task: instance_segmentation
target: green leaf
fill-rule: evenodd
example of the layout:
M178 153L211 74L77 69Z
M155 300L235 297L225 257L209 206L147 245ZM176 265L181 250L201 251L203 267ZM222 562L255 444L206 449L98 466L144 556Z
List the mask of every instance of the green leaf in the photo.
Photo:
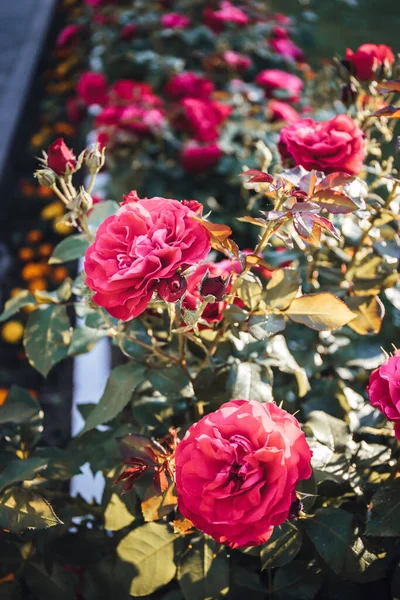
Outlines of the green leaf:
M310 430L317 440L329 448L333 451L344 451L346 448L348 443L351 439L349 425L343 421L332 416L323 411L312 411L309 415L304 428Z
M274 271L271 278L266 288L266 303L272 308L283 310L287 309L297 294L301 281L299 271L295 269L287 268Z
M4 529L15 533L19 533L27 529L46 529L62 523L56 515L48 502L42 497L27 489L14 487L2 493L0 497L0 529Z
M13 423L18 424L27 422L36 416L41 409L39 404L35 398L26 390L16 385L12 385L5 401L0 411L0 424L9 423Z
M95 205L92 209L88 218L88 224L92 230L96 230L102 224L104 220L110 216L114 215L120 207L117 202L111 200L107 200L102 202Z
M53 303L58 304L62 302L66 302L71 297L72 293L72 280L68 276L63 282L56 290L51 292L39 290L35 292L35 296L38 301L42 303Z
M315 567L310 566L308 563L301 561L293 561L293 562L277 570L273 580L272 595L273 600L313 600L321 587L322 579L321 574L315 571Z
M276 335L268 341L267 350L267 358L265 362L271 366L277 366L283 373L293 373L296 378L300 397L304 397L311 388L305 369L300 367L291 353L287 345L287 343L283 335Z
M256 363L250 362L237 362L231 368L228 381L228 385L231 392L230 399L253 400L264 402L269 402L273 400L272 389L272 377L270 371L265 367Z
M345 325L356 316L340 299L329 293L322 293L318 294L312 294L299 297L294 299L290 306L284 313L293 321L307 326L317 331L333 330Z
M99 340L107 336L107 332L105 330L95 329L87 327L78 327L73 330L70 345L68 349L68 356L75 356L89 352L96 344Z
M370 517L367 523L366 535L385 537L383 536L394 537L400 536L400 479L395 479L393 482L380 488L374 495L372 499L372 508L370 513Z
M168 367L157 367L156 369L147 371L149 380L155 389L164 395L168 396L183 397L192 397L194 392L191 384L188 378L181 368L177 365L173 365Z
M278 333L284 330L286 326L286 322L283 316L274 314L264 315L254 314L250 316L248 323L248 331L256 340L261 341Z
M28 305L36 304L36 301L34 297L30 292L26 290L22 290L12 298L8 300L5 304L4 310L0 317L0 322L3 322L7 320L13 315L17 313L22 308Z
M34 457L24 460L16 459L7 465L0 475L0 491L9 486L17 482L34 479L38 473L47 467L47 460L42 458Z
M203 535L200 541L192 544L192 548L188 549L183 556L179 565L177 575L180 587L186 600L212 600L218 597L222 592L226 593L229 588L229 580L230 576L229 563L225 550L220 551L215 557L217 545L215 541Z
M117 554L122 561L132 564L137 571L131 582L130 589L131 595L140 597L151 594L156 590L170 582L175 577L176 569L174 561L174 543L179 537L169 531L166 524L151 522L135 529L122 539L117 547Z
M84 256L86 250L89 246L89 241L86 235L78 234L73 234L62 240L55 248L52 255L49 260L49 264L58 264L76 260Z
M47 307L40 307L30 315L25 331L24 342L26 353L30 363L33 367L46 377L53 366L65 358L68 353L68 346L70 342L70 323L65 306L57 305L52 305Z
M77 575L68 570L63 566L57 563L52 564L51 572L48 572L43 564L34 562L28 562L24 567L23 573L26 584L30 591L34 593L35 597L40 598L40 600L74 600L77 596L77 591L79 584L79 579Z
M260 281L253 273L249 272L244 276L239 276L239 286L237 290L237 294L247 307L252 311L256 310L261 300L262 296L262 286Z
M314 517L302 521L302 525L313 543L317 551L321 557L330 567L336 574L340 574L345 568L346 564L349 559L349 554L353 552L352 547L355 539L354 530L353 515L339 508L322 508L317 510Z
M130 362L114 368L108 379L105 390L99 402L90 413L82 432L82 434L90 430L115 418L125 407L131 399L134 390L140 386L146 378L146 370L143 365Z
M266 544L261 547L261 559L262 569L281 567L293 560L300 550L302 543L302 533L293 523L285 522L279 527L275 527L273 534Z

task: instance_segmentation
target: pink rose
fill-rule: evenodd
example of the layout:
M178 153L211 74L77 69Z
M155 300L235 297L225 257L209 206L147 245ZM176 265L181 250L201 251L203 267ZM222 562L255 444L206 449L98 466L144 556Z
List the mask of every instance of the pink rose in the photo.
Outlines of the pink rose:
M177 126L188 131L197 141L206 142L214 141L219 135L219 127L232 111L231 107L216 101L209 101L198 100L194 98L185 98L180 103L183 110L183 121Z
M338 171L357 175L361 171L365 154L364 145L364 134L352 119L346 115L339 115L328 121L319 123L309 118L300 120L281 129L278 147L283 162L289 161L301 166L308 170L316 169L328 173Z
M302 50L291 40L287 38L275 38L270 41L270 45L275 52L280 55L290 60L298 61L302 61L304 58L304 54Z
M63 47L73 43L76 41L81 28L77 25L69 25L64 28L57 37L56 44L59 47Z
M185 15L175 12L174 12L163 15L161 18L161 22L164 27L174 29L187 29L190 25L190 18Z
M217 144L200 145L193 141L183 148L180 155L180 161L184 170L189 173L196 174L202 173L207 171L216 165L220 160L222 156L222 152Z
M212 536L216 541L234 547L258 545L269 539L275 526L279 526L289 517L292 503L296 501L296 487L299 481L311 477L310 461L312 453L296 419L274 403L262 403L255 401L232 400L191 426L176 449L176 484L179 508L183 516L191 520L197 528Z
M86 72L81 75L77 85L77 94L87 106L96 105L104 105L107 100L107 82L105 77L103 74L95 72Z
M256 83L263 88L267 97L273 97L277 91L284 92L286 93L288 101L296 102L299 101L303 86L303 81L295 75L280 70L272 69L261 71L256 79Z
M240 26L246 26L249 22L249 18L241 9L234 6L231 2L225 0L220 3L220 9L215 11L209 8L208 8L203 11L204 23L206 25L216 33L222 32L226 23L233 23Z
M240 71L244 71L250 68L252 64L252 62L250 58L239 53L235 52L231 50L228 50L223 53L222 57L227 66L235 70Z
M390 357L383 365L376 369L371 374L369 384L367 391L369 395L371 404L378 409L385 415L387 419L394 421L394 429L396 437L400 440L400 351L396 350L393 356Z
M345 56L345 61L347 62L353 67L355 75L360 81L368 81L376 79L376 72L381 68L388 70L393 65L395 58L392 51L389 46L382 44L378 45L366 43L360 46L356 52L354 53L351 49L347 48Z
M272 121L282 121L288 124L292 124L300 119L299 113L290 105L284 102L277 100L271 100L268 105L267 112L268 110L268 118Z
M114 215L107 218L98 229L94 243L86 251L85 262L86 282L89 288L95 291L93 298L94 302L103 307L113 316L125 321L135 318L145 310L161 280L170 278L177 273L182 266L197 264L206 257L210 249L209 232L193 218L194 213L178 201L156 197L126 203Z
M162 128L165 123L165 118L163 112L156 108L150 109L142 108L135 105L130 105L122 109L120 120L118 126L122 128L138 134L142 134L153 133Z
M179 100L190 97L200 100L208 100L214 90L214 85L212 81L193 72L187 71L174 76L166 83L164 90L165 94L174 100Z

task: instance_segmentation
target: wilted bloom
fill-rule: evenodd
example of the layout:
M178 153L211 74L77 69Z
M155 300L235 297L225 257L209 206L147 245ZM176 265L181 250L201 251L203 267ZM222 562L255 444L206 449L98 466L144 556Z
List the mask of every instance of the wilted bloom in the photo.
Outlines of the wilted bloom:
M99 226L94 243L86 251L85 263L86 281L89 288L95 291L93 299L97 304L104 307L112 316L126 321L139 315L145 310L160 282L175 275L183 265L188 266L197 264L206 257L210 249L210 237L208 231L193 218L194 213L186 206L177 201L157 197L139 200L123 204L116 214L109 217Z
M190 18L180 13L173 12L163 15L161 18L161 22L164 27L174 29L187 29L190 25Z
M377 75L380 70L379 76L382 77L391 67L395 60L392 50L385 44L376 45L367 43L360 46L355 54L351 49L347 48L344 61L353 68L356 78L362 81L366 81L375 80Z
M278 91L282 96L285 96L289 101L296 102L300 99L300 97L303 87L303 81L298 76L276 69L269 69L260 72L256 79L256 83L263 88L267 97L274 97Z
M160 297L167 302L175 302L179 300L185 293L187 288L187 282L185 278L177 272L175 275L168 279L162 280L157 287L157 291Z
M197 174L209 171L213 167L219 162L222 156L222 152L217 144L214 143L205 145L201 145L196 142L191 142L183 148L180 154L180 161L184 170L188 172L188 173Z
M50 145L47 151L48 158L47 163L49 168L53 170L57 175L61 176L74 170L77 164L77 161L75 156L71 149L66 145L63 138L59 138Z
M339 115L330 120L316 123L313 119L303 119L285 127L281 130L278 146L283 162L290 161L309 170L315 169L328 173L339 171L356 175L360 173L365 155L364 144L364 134L354 121L346 115Z
M372 405L378 409L390 420L394 422L394 429L396 437L400 440L400 351L396 350L393 355L385 361L385 363L371 373L369 384L367 391Z
M104 105L107 100L107 82L105 77L103 74L95 72L86 72L81 75L77 85L77 93L80 98L87 106L96 105Z
M218 541L234 548L260 544L269 539L275 526L279 526L292 514L291 509L296 499L296 487L299 481L311 477L310 461L312 453L295 417L273 403L261 403L256 401L232 400L191 426L176 449L176 484L179 508L183 516L191 520L195 526Z

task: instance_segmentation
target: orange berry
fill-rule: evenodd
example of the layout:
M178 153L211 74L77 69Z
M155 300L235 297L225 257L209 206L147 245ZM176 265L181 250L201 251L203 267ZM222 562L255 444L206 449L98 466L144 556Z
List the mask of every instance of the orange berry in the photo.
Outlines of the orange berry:
M42 239L43 235L43 234L41 231L37 230L32 230L27 234L26 239L30 242L38 242Z
M65 280L68 276L69 274L68 270L64 267L60 266L55 268L52 274L52 278L56 283L60 283Z
M52 244L46 243L39 245L39 252L40 256L47 258L48 257L52 254L53 248Z
M71 234L73 231L73 227L67 224L63 221L56 221L58 222L53 222L53 230L60 235L64 235L65 236Z
M22 247L18 252L18 258L22 261L24 261L33 260L34 256L34 253L32 249L28 247Z
M54 201L43 208L41 212L41 217L45 220L50 220L56 218L61 218L64 213L64 206L62 202L58 201Z
M18 321L12 321L7 322L2 328L1 335L3 340L8 343L13 344L18 344L21 340L23 336L24 332L24 326Z
M29 280L46 275L49 271L50 267L47 263L27 263L23 268L21 274L22 279L26 281Z
M47 283L45 279L43 278L35 278L30 282L28 287L29 291L33 292L37 290L39 290L43 291L47 289Z
M39 197L45 199L52 198L54 194L54 193L51 188L40 185L38 187L38 193Z

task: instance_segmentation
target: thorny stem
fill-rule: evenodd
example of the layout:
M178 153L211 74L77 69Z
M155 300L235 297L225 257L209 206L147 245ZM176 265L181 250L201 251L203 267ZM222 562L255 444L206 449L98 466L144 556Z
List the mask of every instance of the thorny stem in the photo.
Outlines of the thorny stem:
M392 190L389 194L383 206L377 210L370 223L366 229L363 232L359 242L356 247L352 258L349 265L346 275L346 280L350 282L353 281L358 263L359 255L361 251L368 236L375 225L376 220L380 217L381 211L387 209L395 197L398 185L398 183L395 183Z

